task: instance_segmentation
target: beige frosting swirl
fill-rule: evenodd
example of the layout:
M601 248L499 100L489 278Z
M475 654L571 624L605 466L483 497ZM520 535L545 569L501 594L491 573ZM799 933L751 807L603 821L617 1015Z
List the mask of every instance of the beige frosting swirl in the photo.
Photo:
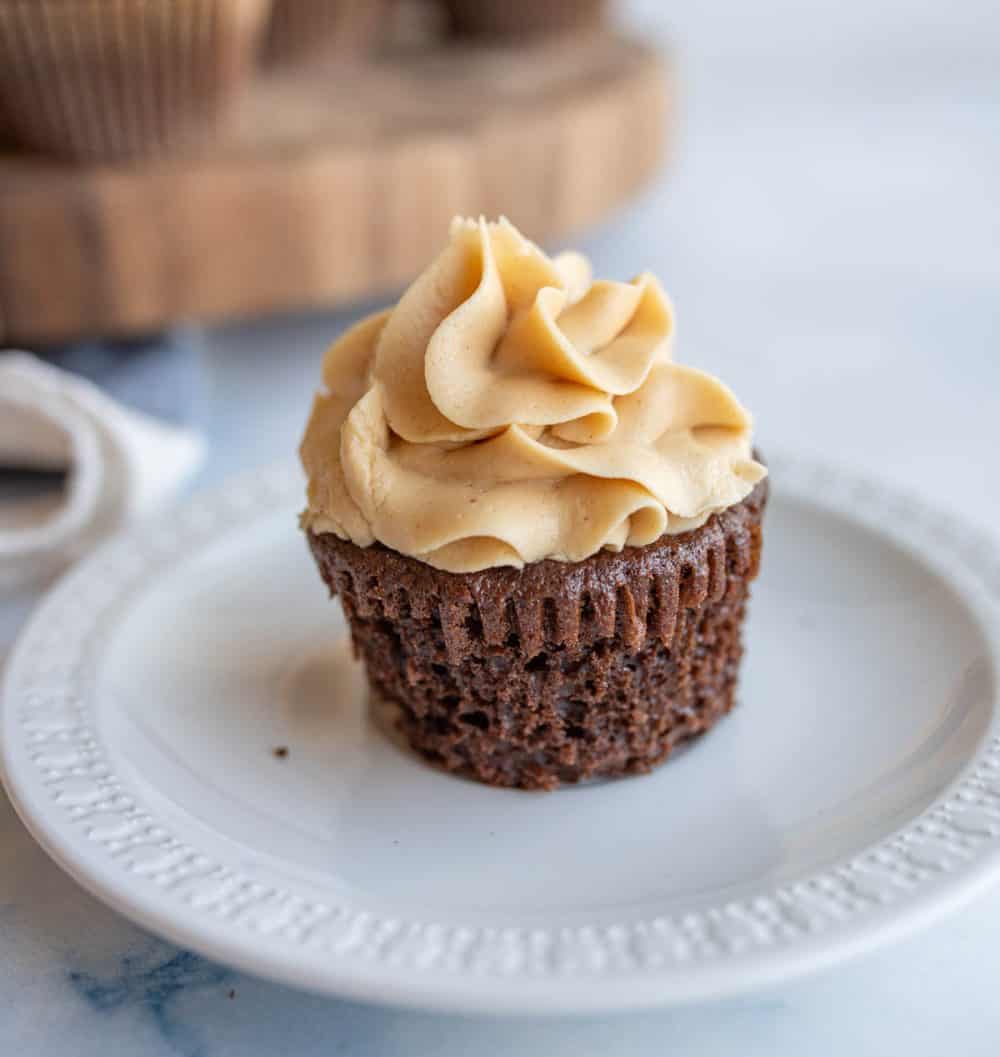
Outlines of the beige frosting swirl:
M303 526L368 546L375 541L447 571L464 572L543 560L579 561L603 548L646 545L666 533L688 531L746 496L766 472L751 456L751 419L727 387L706 373L670 361L673 311L656 278L646 273L627 283L591 279L588 261L574 253L551 259L506 221L453 221L449 245L392 308L354 325L328 352L300 454L310 483Z

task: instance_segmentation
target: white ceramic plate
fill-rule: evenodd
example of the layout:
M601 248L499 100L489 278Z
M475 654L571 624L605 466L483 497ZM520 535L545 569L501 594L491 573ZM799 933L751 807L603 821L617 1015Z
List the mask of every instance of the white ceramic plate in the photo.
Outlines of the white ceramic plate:
M62 581L37 611L9 662L4 695L3 746L7 788L26 823L54 858L98 897L153 931L245 970L331 994L465 1010L588 1011L686 1001L732 994L820 967L892 938L956 905L997 874L1000 861L1000 750L997 694L1000 563L991 541L916 501L831 469L775 460L762 575L754 593L740 708L653 775L545 794L490 789L437 772L412 756L366 716L363 678L350 658L338 605L329 602L294 523L302 485L291 467L244 478L154 526L116 540Z

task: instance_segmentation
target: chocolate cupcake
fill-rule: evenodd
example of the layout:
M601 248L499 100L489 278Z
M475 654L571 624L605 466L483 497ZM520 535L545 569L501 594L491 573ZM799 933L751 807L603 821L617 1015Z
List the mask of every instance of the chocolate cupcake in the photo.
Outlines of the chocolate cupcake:
M671 361L672 310L656 279L647 273L628 283L592 281L585 259L571 253L551 260L507 223L455 221L448 247L392 309L363 320L330 349L300 453L310 482L302 522L321 574L341 600L374 691L397 707L401 727L415 749L450 770L493 784L534 788L649 770L683 740L707 729L733 705L741 651L741 626L750 583L758 571L767 471L752 455L750 417L719 380Z
M16 140L22 145L73 160L111 161L163 154L186 140L211 130L247 78L271 0L0 0L0 107L6 111Z
M603 23L608 6L607 0L445 0L453 27L459 34L487 38L512 38L593 28Z
M380 37L387 21L388 0L275 0L263 50L265 61L273 65L298 62L304 59L328 56L350 57L362 55L371 50Z

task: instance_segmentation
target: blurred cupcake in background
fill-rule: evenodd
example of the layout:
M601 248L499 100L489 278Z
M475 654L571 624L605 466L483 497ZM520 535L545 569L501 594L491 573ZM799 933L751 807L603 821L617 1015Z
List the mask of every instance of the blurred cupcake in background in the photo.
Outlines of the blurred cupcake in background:
M302 60L324 56L351 57L369 52L383 36L391 0L275 0L264 46L264 60L269 65L294 64Z
M272 0L0 0L0 110L7 114L12 136L19 144L72 160L109 161L158 155L215 126L251 72L256 50Z
M609 7L608 0L445 0L455 31L468 36L502 38L512 38L567 31L594 28L602 23Z

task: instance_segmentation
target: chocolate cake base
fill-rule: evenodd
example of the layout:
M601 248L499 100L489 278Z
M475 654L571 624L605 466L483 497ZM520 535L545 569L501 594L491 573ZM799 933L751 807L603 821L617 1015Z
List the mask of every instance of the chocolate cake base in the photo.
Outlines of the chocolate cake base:
M742 647L741 627L750 586L759 569L762 515L767 495L766 479L741 503L713 517L698 530L618 553L600 552L579 563L536 562L521 570L499 568L464 574L446 573L377 544L364 549L330 534L309 534L309 543L325 582L342 600L357 654L364 660L371 685L399 708L401 726L413 748L444 768L495 785L544 790L590 778L645 772L667 757L677 744L709 729L734 703Z

